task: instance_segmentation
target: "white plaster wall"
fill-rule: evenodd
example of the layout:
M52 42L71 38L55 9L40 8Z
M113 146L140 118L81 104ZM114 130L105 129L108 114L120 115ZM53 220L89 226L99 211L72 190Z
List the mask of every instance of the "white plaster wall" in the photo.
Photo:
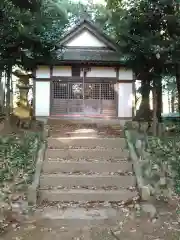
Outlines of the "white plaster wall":
M133 98L133 83L119 83L119 87L118 104L118 117L124 118L131 117L132 117Z
M54 66L53 68L52 75L55 76L66 76L64 77L68 76L66 77L71 76L72 76L72 70L71 66Z
M133 80L133 71L131 69L121 68L119 70L119 80Z
M42 81L36 81L35 84L35 116L49 116L50 112L49 113L50 107L50 83L49 81L45 82L46 81L40 82Z
M106 46L103 42L98 39L92 34L87 30L85 30L82 32L77 36L69 41L66 45L66 46L75 47L106 47Z
M92 67L90 71L86 73L88 74L85 76L90 77L103 77L112 78L116 78L116 69L112 67ZM81 76L83 76L83 74L81 71Z
M37 66L36 73L36 78L50 78L50 67L48 66Z

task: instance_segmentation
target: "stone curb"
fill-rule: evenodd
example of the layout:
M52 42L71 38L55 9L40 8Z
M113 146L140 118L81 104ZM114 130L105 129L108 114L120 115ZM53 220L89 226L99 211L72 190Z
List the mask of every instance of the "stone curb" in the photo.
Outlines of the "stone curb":
M49 137L49 125L45 124L44 126L43 135L43 139L44 141L48 138L46 137Z
M40 177L41 172L43 164L45 151L46 149L46 144L44 143L42 143L37 155L36 170L35 169L34 179L31 185L29 186L28 191L28 203L32 205L36 205L37 199L37 189L39 185Z
M130 156L133 164L133 167L137 182L137 186L140 193L141 199L141 200L146 201L148 201L150 198L150 191L149 186L145 185L141 170L141 166L140 165L139 160L134 147L130 139L131 139L130 132L127 130L125 130L125 134L127 141L128 147L130 152Z

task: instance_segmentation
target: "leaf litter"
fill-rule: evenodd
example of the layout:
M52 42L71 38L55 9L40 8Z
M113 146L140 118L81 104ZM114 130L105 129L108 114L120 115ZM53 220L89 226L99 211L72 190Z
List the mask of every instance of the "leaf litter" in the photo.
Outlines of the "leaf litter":
M179 229L178 230L179 223L176 219L177 215L174 208L169 207L160 207L159 211L159 215L157 219L150 221L149 217L141 215L137 215L137 211L139 211L139 206L140 206L138 197L133 200L135 201L123 202L87 202L83 203L65 202L57 202L52 204L60 208L73 207L97 208L99 208L107 206L111 206L116 208L120 208L125 216L124 221L120 221L112 227L107 227L108 231L107 235L111 233L112 237L107 239L114 239L119 240L123 239L144 240L150 239L155 240L161 240L178 239L176 235ZM62 239L65 239L61 237L61 232L63 229L63 227L57 229L54 225L53 229L48 227L43 229L44 228L32 227L28 228L31 233L31 238L25 238L26 240L35 239L33 240L42 239L44 235L49 236L50 237L46 239ZM10 240L11 235L6 235L2 240ZM50 204L44 202L44 206L38 206L43 209ZM22 236L17 236L15 240L24 240ZM81 235L73 239L83 239L82 234L78 234ZM106 238L91 238L94 240L100 240ZM91 228L89 231L97 231L97 227L96 229ZM23 236L23 229L18 234ZM57 237L58 238L54 238L54 235L51 234L55 232ZM101 134L104 134L106 132L101 130ZM101 228L99 226L98 232L101 232ZM45 232L45 235L42 233ZM83 232L83 228L81 231ZM111 160L114 161L114 159ZM71 231L71 229L68 230Z

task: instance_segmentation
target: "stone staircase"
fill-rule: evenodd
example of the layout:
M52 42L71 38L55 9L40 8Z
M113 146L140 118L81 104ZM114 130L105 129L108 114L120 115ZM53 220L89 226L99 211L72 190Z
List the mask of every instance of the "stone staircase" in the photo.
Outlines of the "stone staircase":
M52 203L55 202L119 202L125 202L137 196L135 177L133 174L131 162L128 160L129 156L129 152L126 148L126 142L124 138L109 136L103 137L99 135L97 129L81 129L69 132L65 135L61 134L62 130L57 125L52 127L51 135L48 139L48 147L46 151L42 174L40 178L39 201Z

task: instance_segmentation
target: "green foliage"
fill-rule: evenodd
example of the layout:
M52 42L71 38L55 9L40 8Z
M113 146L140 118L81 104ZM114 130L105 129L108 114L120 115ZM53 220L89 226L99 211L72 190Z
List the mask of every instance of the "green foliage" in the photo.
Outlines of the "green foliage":
M158 98L157 111L156 115L161 122L160 116L162 109L161 102L161 87L162 77L167 76L176 76L176 87L178 90L178 108L180 108L180 90L178 87L180 84L179 76L180 46L180 21L179 2L175 1L163 0L156 1L152 0L139 0L133 1L111 0L107 0L107 7L111 12L109 20L113 29L114 29L116 39L120 46L120 49L126 65L133 69L138 79L148 83L147 87L153 82L153 86L155 87ZM142 102L149 102L149 96L150 87L148 87L149 92L142 88ZM145 112L145 109L141 109L144 105L140 105L140 112ZM168 88L171 88L172 84L167 84ZM147 104L145 108L148 108Z
M115 29L117 41L120 43L122 53L125 54L126 62L138 72L141 72L144 67L148 72L155 73L160 70L156 68L164 67L164 63L167 63L172 55L174 39L170 38L176 34L179 36L177 25L179 25L179 17L176 13L176 5L174 2L166 0L157 1L149 0L132 1L128 2L129 6L124 6L121 1L114 0L110 0L108 5L112 13L111 22Z
M1 208L0 215L0 234L5 231L5 230L11 222L11 217L12 215L15 222L16 217L17 219L22 218L22 215L28 213L28 205L24 202L26 199L27 186L31 183L35 167L37 157L37 153L40 147L41 139L41 135L36 133L25 133L24 135L19 137L13 136L6 136L0 138L0 204ZM17 209L17 204L15 210L13 206L14 202L18 202L18 212Z
M102 4L96 4L92 2L94 1L90 1L83 3L83 1L76 2L71 0L57 0L57 4L58 6L62 6L66 11L68 16L68 24L67 26L68 28L75 24L81 20L85 18L90 20L96 24L98 26L104 31L112 37L113 33L113 29L111 27L110 29L109 20L109 15L110 13L106 6Z
M12 66L16 64L25 66L31 68L30 66L35 58L42 56L49 58L53 49L54 49L57 39L60 39L63 30L67 21L67 17L65 11L59 8L57 8L53 0L39 1L41 0L35 1L39 3L27 1L23 1L24 5L21 1L2 0L0 3L0 18L1 22L0 31L0 59L1 69L8 65Z
M56 57L56 47L68 28L81 19L87 17L98 24L106 31L108 31L108 24L109 14L104 5L96 5L91 2L86 4L62 0L41 0L31 1L23 0L25 1L13 0L0 0L0 18L1 22L0 31L0 67L3 68L7 65L12 66L16 64L31 70L35 65L34 60L43 59L43 61L52 59Z
M132 144L133 144L137 154L139 163L141 170L143 179L145 184L148 185L152 195L158 197L162 196L166 198L170 198L173 191L180 195L180 140L179 133L175 134L171 137L166 136L164 137L157 137L147 136L145 128L147 129L147 123L142 125L144 125L140 130L137 122L127 122L125 126L125 130L128 130L130 134L130 140Z
M148 161L147 163L150 167L148 171L152 173L148 176L152 179L156 176L160 179L154 179L155 183L156 183L161 180L164 179L162 186L164 185L168 188L172 188L171 184L173 184L176 192L178 194L180 194L180 139L178 135L177 137L169 138L165 138L149 137L148 140L148 147L146 151L149 153Z
M37 151L39 147L40 141L40 135L38 134L30 133L26 133L23 137L19 138L14 136L0 138L0 186L2 187L7 183L13 183L14 187L20 188L22 185L30 183L35 169L36 157Z

